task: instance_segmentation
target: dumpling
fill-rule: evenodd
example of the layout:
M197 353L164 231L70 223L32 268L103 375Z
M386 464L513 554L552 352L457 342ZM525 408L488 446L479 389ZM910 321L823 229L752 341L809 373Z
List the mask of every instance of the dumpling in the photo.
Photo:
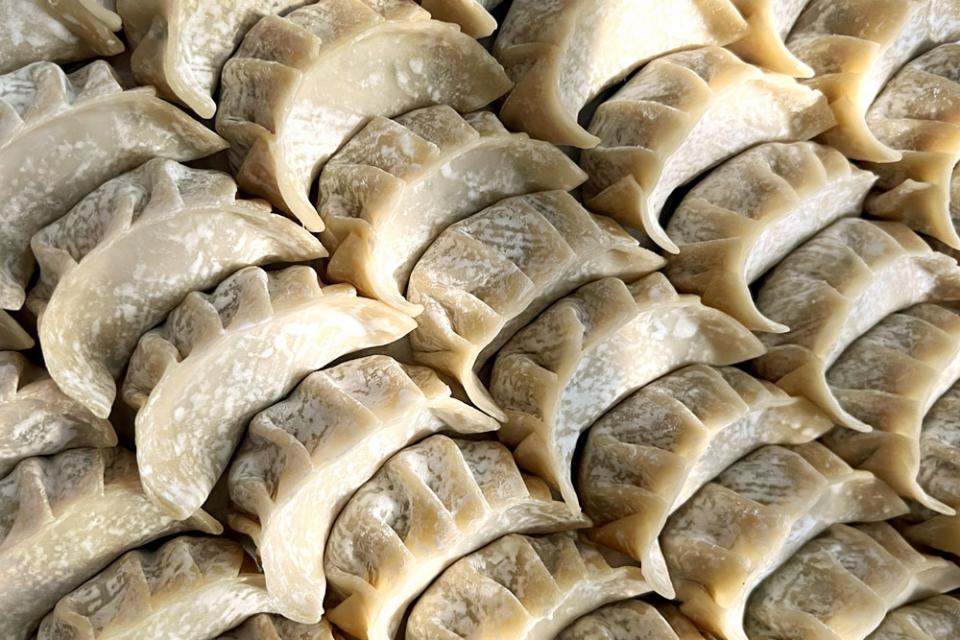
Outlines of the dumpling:
M423 7L428 10L433 18L444 21L458 24L463 32L472 37L479 38L491 35L497 28L497 21L489 12L501 4L504 0L419 0Z
M748 23L748 30L745 35L735 42L726 46L745 61L770 70L796 77L811 77L814 73L813 69L794 56L786 46L785 40L809 0L732 0Z
M511 445L520 465L545 479L560 492L572 510L579 511L579 501L571 479L572 458L580 434L619 400L668 372L693 363L725 365L747 360L763 353L761 344L751 333L722 312L703 306L695 296L678 296L662 274L656 273L628 285L619 279L607 278L587 285L559 301L514 336L498 353L491 377L491 396L508 418L500 432L501 439Z
M658 539L669 515L687 501L697 490L730 465L763 444L803 444L820 436L834 426L805 399L792 397L768 382L759 381L737 368L693 365L666 375L630 395L602 417L589 429L579 467L578 489L587 514L596 527L588 532L591 538L638 561L650 587L669 598L675 595Z
M543 537L508 535L453 564L431 585L412 608L406 627L406 640L453 640L457 638L509 638L513 640L553 640L558 633L579 617L605 604L645 593L648 589L636 566L621 566L605 557L603 551L569 533L561 533Z
M0 352L0 478L9 473L20 460L33 456L54 454L67 449L83 447L114 447L117 443L117 437L112 426L107 420L96 417L84 407L64 394L44 371L33 366L20 354L13 352Z
M155 551L130 551L98 575L61 599L41 623L37 640L58 640L64 638L82 640L208 640L254 614L270 609L270 601L263 584L263 576L257 573L240 544L225 538L194 537L182 536L169 541Z
M609 216L626 225L643 230L657 244L673 254L678 250L661 225L661 213L672 192L714 165L762 142L806 140L834 125L833 116L823 95L784 75L768 73L742 61L725 49L709 47L667 55L648 64L616 93L597 108L589 128L600 140L599 147L581 153L581 165L590 177L582 190L587 208Z
M123 91L108 63L98 60L68 75L55 64L41 61L0 77L0 218L5 222L0 228L0 309L19 309L34 265L29 241L36 232L63 215L84 196L110 178L134 168L155 156L187 161L211 154L226 147L222 139L175 107L155 97L153 89L143 88Z
M41 270L41 283L31 291L27 304L39 314L39 334L46 367L62 390L101 417L108 416L116 394L116 382L143 332L159 323L190 291L207 289L243 266L269 262L295 262L321 258L327 254L317 239L293 221L271 213L266 203L236 199L236 185L227 174L188 168L169 160L157 159L109 181L79 202L66 216L35 234L31 244Z
M352 283L361 292L416 315L422 309L404 300L409 275L420 256L446 227L508 196L555 189L567 192L582 183L587 176L554 145L508 132L491 112L478 112L464 116L444 105L416 110L393 119L375 118L348 142L326 163L320 178L319 212L327 226L321 238L333 252L327 270L328 279Z
M482 383L477 373L512 335L556 300L587 283L603 277L617 277L630 281L661 268L664 260L638 245L637 241L611 219L591 215L568 193L553 191L506 199L463 221L448 227L422 256L411 274L406 298L424 309L409 340L416 359L458 379L473 404L499 419L506 419Z
M537 138L561 145L569 145L587 149L596 146L601 140L578 125L578 115L585 105L647 61L670 51L697 46L728 44L745 34L747 26L732 0L604 0L513 0L494 45L494 53L517 84L504 102L500 115L509 128L525 131Z
M248 267L227 278L210 294L192 292L168 317L165 324L143 335L130 361L123 390L125 402L138 411L136 418L137 457L146 493L173 516L184 519L200 508L228 463L250 417L286 395L307 374L348 353L393 342L415 327L415 321L377 301L357 297L352 288L341 285L321 287L313 267L296 266L268 273L257 267Z
M874 472L902 495L917 501L928 508L945 513L953 513L952 505L945 504L927 493L917 480L921 462L920 441L924 416L941 395L960 379L960 309L932 304L921 304L885 318L847 348L827 373L827 384L843 410L874 429L869 434L839 428L825 437L825 443L852 465ZM955 504L960 505L960 493Z
M661 544L681 608L697 625L727 640L748 640L742 624L749 593L766 577L792 556L804 543L837 522L880 522L909 511L893 490L870 472L853 470L822 445L814 442L792 448L769 446L757 450L724 470L716 479L702 488L669 519L661 535Z
M806 544L755 591L748 604L745 621L748 636L774 640L795 640L801 638L835 638L845 640L863 639L881 623L887 612L911 601L960 587L960 568L949 561L917 552L886 522L855 526L836 525Z
M0 309L0 350L23 350L28 349L34 346L34 340L19 324L14 318L4 311Z
M879 627L869 636L866 640L953 640L960 637L960 597L953 595L938 595L910 604L905 605L889 613Z
M121 28L121 18L114 10L115 0L0 0L0 73L6 73L39 60L63 63L101 56L107 57L124 52L124 44L116 34Z
M222 529L213 518L201 511L185 521L173 520L148 500L141 489L134 455L123 448L70 450L49 458L30 458L19 463L15 470L0 481L0 595L0 636L12 640L26 639L40 620L59 599L115 559L120 553L171 533L195 529L210 533L220 533Z
M247 620L240 626L221 635L217 640L335 640L339 637L334 635L333 630L329 623L325 621L311 625L300 624L286 619L281 616L268 614L257 614Z
M872 215L902 222L959 250L960 201L952 196L951 189L960 155L960 44L952 43L939 47L909 63L890 81L867 113L867 122L879 142L903 154L898 162L868 165L871 170L878 174L880 191L867 199L866 208Z
M224 65L217 130L231 142L230 159L242 188L265 197L281 209L293 213L310 231L323 231L323 223L310 199L310 188L328 158L373 116L391 117L432 104L447 104L461 112L477 111L507 91L511 84L502 67L479 43L459 31L457 26L430 19L429 14L411 0L322 0L282 16L265 16L248 33L235 55Z
M679 253L670 257L665 272L677 290L701 295L704 303L724 311L754 331L786 331L786 327L770 321L757 310L749 287L797 247L819 231L842 217L859 215L866 195L877 177L853 165L834 149L808 142L770 143L753 148L724 163L707 175L689 191L673 213L665 232L677 246Z
M330 526L351 495L372 476L389 457L407 445L440 430L465 434L494 431L500 426L495 420L451 397L451 390L428 368L402 365L388 357L380 355L354 359L308 376L289 397L255 416L231 466L228 481L231 500L242 513L231 518L233 527L250 535L257 545L269 589L281 613L300 622L315 623L321 618L326 583L323 554Z
M707 640L693 623L677 612L671 605L663 604L655 606L636 599L630 599L606 605L583 616L557 636L557 640Z
M816 75L805 83L827 95L838 125L821 135L822 141L837 148L851 159L884 162L900 160L900 153L875 138L865 117L872 102L893 74L910 59L935 45L960 39L960 4L955 0L812 0L803 11L787 41L787 46L794 55L812 68Z
M582 516L574 516L563 502L553 500L546 484L537 477L521 475L508 449L495 441L457 441L438 434L393 456L348 502L334 524L326 548L324 564L334 604L327 617L342 630L364 640L389 640L395 637L408 605L451 563L508 533L546 533L587 526L590 522Z
M858 218L849 218L837 222L794 251L769 273L756 296L757 310L768 319L791 328L787 333L760 335L768 351L754 363L759 376L775 382L789 393L806 396L840 424L856 430L869 431L869 427L843 409L827 383L827 371L848 346L884 317L920 302L960 299L960 269L954 259L934 251L913 231L899 223L871 222Z

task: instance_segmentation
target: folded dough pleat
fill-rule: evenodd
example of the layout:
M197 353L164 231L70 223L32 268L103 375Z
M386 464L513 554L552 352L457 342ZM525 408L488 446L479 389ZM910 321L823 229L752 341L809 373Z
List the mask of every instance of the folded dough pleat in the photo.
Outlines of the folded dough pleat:
M407 445L440 430L465 434L493 431L500 427L494 419L451 397L451 391L429 368L404 365L386 356L371 356L348 361L308 376L288 398L263 411L251 420L247 436L230 467L228 486L233 504L245 513L232 516L231 525L255 539L269 589L285 617L313 624L321 618L326 583L323 555L329 529L348 499L389 457Z
M853 470L821 444L814 442L791 448L770 446L759 449L724 470L715 480L703 487L670 517L659 539L682 611L701 627L727 640L748 640L743 627L744 613L750 594L758 584L794 554L806 542L835 523L882 521L906 513L909 509L893 490L870 472Z
M801 444L816 439L834 425L807 400L787 395L777 387L732 367L716 368L696 364L669 374L633 393L598 420L589 430L579 467L578 488L587 515L593 520L595 528L588 533L596 541L638 560L645 577L655 591L671 599L675 594L658 539L669 515L686 502L697 490L734 462L764 444Z
M324 620L319 623L311 625L300 624L286 619L279 615L263 614L257 614L246 621L241 625L219 636L216 640L339 640L334 635L331 625Z
M645 593L648 589L636 566L621 566L603 555L604 551L567 532L543 537L508 535L453 564L431 585L412 608L406 627L406 640L454 640L458 638L509 638L513 640L553 640L559 632L579 617L605 604Z
M748 24L746 35L726 46L745 61L770 70L792 76L806 78L814 75L814 70L800 60L786 47L785 40L805 7L810 0L732 0Z
M886 317L847 348L827 373L827 384L843 410L874 429L869 434L839 428L826 436L823 441L852 465L874 472L902 495L942 513L953 514L952 504L960 504L960 493L951 504L945 504L927 493L918 481L921 459L920 439L925 436L924 417L938 399L960 379L960 309L932 304L922 304Z
M500 115L507 125L553 143L590 149L601 141L578 124L578 116L585 105L649 60L674 50L699 46L728 44L745 34L747 26L731 0L528 0L513 0L494 45L494 52L516 84L504 102Z
M463 32L472 37L481 38L491 35L498 27L496 20L489 12L501 4L504 0L420 0L420 4L429 11L434 19L458 24Z
M644 248L614 221L588 213L570 194L553 190L504 200L446 229L426 251L413 269L407 291L409 301L425 309L417 318L418 326L409 336L414 358L458 379L474 405L503 421L507 418L488 393L477 373L491 356L520 329L552 303L586 283L605 277L617 277L630 282L662 267L663 259Z
M589 130L601 140L598 147L581 153L581 165L590 177L584 188L585 202L589 209L609 216L632 228L642 229L659 246L674 254L677 248L659 220L670 193L714 165L762 142L806 140L831 127L835 121L824 96L787 76L766 72L742 61L725 49L710 47L666 55L648 64L615 94L596 109Z
M285 396L307 374L352 351L388 344L402 337L416 325L413 320L379 302L358 297L350 286L336 285L323 288L314 269L305 265L268 273L257 267L248 267L227 278L210 294L192 292L168 317L165 324L143 335L131 359L123 388L124 400L137 411L136 432L138 462L147 494L176 518L186 518L201 506L228 463L248 421L261 410Z
M180 536L169 541L155 551L130 551L99 574L62 598L44 619L36 640L170 640L207 640L232 627L252 615L269 609L271 604L263 583L263 576L255 571L240 544L225 538Z
M836 638L846 640L866 638L881 622L888 612L914 600L960 587L960 567L944 559L918 553L887 523L876 523L856 526L836 525L806 544L760 586L752 595L746 611L745 626L749 636L771 640L794 640L798 638Z
M879 627L869 636L866 640L950 640L960 637L960 596L948 594L935 596L906 605L888 613Z
M134 168L155 156L184 161L209 155L227 147L222 139L175 107L155 97L151 87L124 91L109 64L98 60L68 75L53 63L39 62L0 77L0 218L5 222L0 228L0 308L17 309L24 303L26 285L33 270L34 258L30 250L30 240L37 231L61 217L83 197L109 179Z
M520 465L543 478L560 491L573 512L581 508L570 474L573 456L579 435L622 398L672 370L694 363L725 365L751 359L764 352L759 340L726 314L702 305L696 296L679 296L662 274L656 273L628 285L612 277L586 285L556 303L518 333L500 350L493 368L490 391L494 400L508 417L500 433L501 439L513 446Z
M310 231L323 231L324 224L310 200L310 189L324 164L337 149L373 116L391 117L432 104L446 104L463 113L480 109L507 91L511 84L502 67L480 44L453 25L434 20L412 0L321 0L282 16L268 16L257 22L223 70L220 108L217 115L217 131L231 142L230 160L242 188L269 199L277 207L294 214Z
M666 604L653 605L636 599L630 599L606 605L583 616L557 636L557 640L707 640L694 624L677 611L672 605Z
M27 331L22 328L16 320L5 311L0 310L0 350L25 350L33 347L35 343L33 339Z
M122 448L107 449L76 449L48 458L29 458L19 463L15 470L0 481L0 596L0 636L15 640L27 638L40 620L60 598L96 573L125 551L166 535L194 529L218 535L223 528L202 510L186 521L175 521L154 505L142 491L134 455Z
M872 173L858 169L834 149L809 142L773 143L761 145L732 158L709 173L689 191L674 211L665 232L677 246L680 253L670 256L665 272L677 290L701 295L704 303L724 311L754 331L786 331L787 327L772 322L757 310L749 287L797 247L821 230L841 218L860 214L866 195L877 178Z
M349 141L327 162L320 176L319 212L326 225L322 238L332 252L327 271L328 279L352 283L359 291L415 315L422 309L404 298L410 273L419 258L445 228L504 198L534 192L554 190L569 191L583 182L587 176L554 145L508 132L492 112L478 112L461 117L449 106L436 106L413 111L394 119L375 118Z
M760 376L775 382L788 392L809 398L839 424L859 431L869 431L870 427L842 408L827 382L826 373L848 346L886 316L921 302L957 300L960 296L960 269L954 259L932 250L922 238L902 224L850 218L838 221L793 252L771 271L760 288L756 298L758 309L765 317L791 328L789 332L778 334L767 333L760 336L768 351L754 363Z

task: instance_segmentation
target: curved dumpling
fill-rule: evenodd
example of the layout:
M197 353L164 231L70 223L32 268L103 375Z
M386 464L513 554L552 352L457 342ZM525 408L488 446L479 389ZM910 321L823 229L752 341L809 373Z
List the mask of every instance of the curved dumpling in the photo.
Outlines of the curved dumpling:
M157 508L142 492L134 455L122 448L107 449L78 449L64 452L50 458L32 458L22 461L11 474L0 480L0 591L0 636L14 640L28 637L39 620L65 594L104 567L124 551L141 545L153 539L184 530L197 529L210 533L219 533L222 527L202 510L186 521L176 521Z
M852 465L874 472L902 495L916 500L928 508L952 515L953 509L925 492L917 479L921 463L920 441L924 416L941 395L960 379L960 309L930 304L922 304L886 317L847 348L827 373L827 382L833 395L846 412L874 429L867 434L839 428L825 437L825 443Z
M114 0L0 0L0 73L6 73L39 60L63 63L101 56L107 57L124 52L124 44L116 34L121 28L121 18L114 10Z
M631 599L606 605L582 617L557 636L556 640L707 640L697 628L670 605L663 604L655 606L636 599Z
M55 64L41 61L0 77L0 218L5 222L0 228L0 308L17 309L24 303L25 288L34 267L29 241L35 232L62 216L78 201L109 178L134 168L152 157L166 157L185 161L211 154L226 147L223 140L178 109L156 97L150 87L123 91L108 63L99 60L68 75Z
M481 38L491 35L497 28L497 21L489 12L501 4L504 0L420 0L421 5L428 10L433 18L444 21L458 24L464 33L476 38Z
M665 231L680 252L670 258L665 272L678 290L701 295L704 303L727 312L749 328L758 331L786 331L787 327L771 322L756 309L749 287L799 245L824 228L843 217L859 215L866 195L877 178L871 173L858 169L834 149L809 142L770 143L748 150L716 168L691 189L674 211Z
M598 420L588 433L579 468L578 490L595 528L588 533L594 540L638 560L651 588L671 598L675 594L658 540L668 516L718 473L754 449L765 444L801 444L818 438L833 425L805 399L792 397L768 382L760 381L735 368L694 365L666 375L632 394Z
M227 174L190 169L169 160L155 159L129 173L110 180L81 201L68 214L33 237L32 248L41 269L41 282L30 294L27 305L39 313L39 334L46 367L61 389L102 417L108 416L116 394L115 378L121 374L142 333L159 323L190 291L208 289L241 267L266 262L296 262L320 258L327 254L317 239L294 222L271 212L264 202L236 200L236 185Z
M766 318L791 328L787 333L760 335L769 352L756 361L756 369L761 376L776 383L790 393L807 397L839 423L853 429L869 431L869 427L843 409L827 383L826 372L849 345L887 315L921 302L960 299L960 269L954 259L934 251L916 234L900 223L876 223L857 218L839 221L794 251L769 273L757 295L757 308Z
M566 532L543 537L508 535L453 564L431 585L412 608L406 627L406 640L452 640L456 638L510 638L514 640L551 640L578 617L608 603L639 595L649 590L636 566L612 566L599 549Z
M746 35L726 46L745 61L773 71L797 77L811 77L814 73L813 69L797 58L786 47L785 40L809 0L732 0L748 23Z
M176 518L186 518L201 506L228 463L250 417L284 396L307 374L348 353L393 342L413 329L415 321L377 301L357 297L352 288L341 285L322 288L313 267L296 266L269 273L257 267L248 267L227 278L210 294L192 292L169 316L165 324L142 337L130 361L123 391L125 401L139 412L136 417L137 458L146 492Z
M898 151L902 156L898 162L867 165L880 176L880 191L867 199L866 210L873 215L902 222L920 232L933 236L959 250L960 201L952 196L951 189L960 155L960 44L952 43L939 47L909 63L891 80L869 110L867 118L870 128L880 142Z
M320 620L326 583L322 556L331 524L350 496L373 475L385 460L408 444L441 430L465 433L492 431L500 427L495 420L451 397L451 390L428 368L403 365L386 356L371 356L348 361L308 376L287 399L263 411L251 421L246 438L232 464L227 482L234 505L254 518L238 515L231 519L232 526L250 535L256 542L270 592L277 601L280 612L290 618L311 623Z
M411 274L406 298L424 309L409 340L416 359L458 379L475 405L503 421L506 417L490 396L477 374L485 363L511 336L550 304L580 286L603 277L617 277L630 281L661 268L663 260L641 246L614 221L588 213L571 195L561 192L543 192L504 200L463 221L448 227L422 256Z
M670 371L696 362L725 365L747 360L764 353L759 341L748 331L722 312L703 306L695 296L678 296L662 274L656 273L628 285L619 279L608 278L583 286L573 294L557 302L516 335L499 351L491 377L491 396L508 417L500 433L502 439L514 447L518 463L557 487L572 510L579 511L579 501L571 479L572 457L580 434L620 399Z
M117 443L117 436L108 420L96 417L80 404L63 394L43 370L35 368L20 354L12 352L0 352L0 479L10 472L19 461L27 457L54 454L67 449L83 447L114 447Z
M812 0L803 11L787 41L787 46L794 55L812 68L816 75L805 83L827 95L838 124L820 137L824 142L837 148L851 159L884 162L898 161L901 154L874 137L865 118L870 105L891 76L910 59L934 45L960 39L960 4L954 0Z
M282 16L266 16L250 30L237 52L224 66L217 130L232 143L230 158L243 189L266 197L278 207L294 214L310 231L321 231L324 224L309 198L311 186L327 159L372 116L392 117L431 104L447 104L464 113L483 107L510 89L510 81L496 60L478 43L455 26L435 20L411 0L322 0Z
M670 51L697 46L728 44L745 33L746 24L731 0L672 0L668 2L633 0L513 0L494 45L494 53L517 84L504 102L500 115L508 127L525 131L538 138L557 144L588 148L596 146L601 140L578 125L578 115L585 105L647 61Z
M294 622L286 619L281 616L261 613L251 617L238 627L221 635L217 640L337 640L339 636L334 636L331 625L325 621L315 624L308 625Z
M960 587L960 568L946 560L917 552L885 522L856 526L836 525L806 544L760 586L751 597L746 611L745 624L748 636L773 640L793 640L797 638L864 638L881 623L887 612L913 600Z
M239 544L225 538L192 537L182 536L169 541L155 551L130 551L98 575L61 599L41 623L37 640L57 640L63 638L83 640L205 640L231 628L249 616L269 609L271 605L263 583L263 576L257 573Z
M879 627L869 636L866 640L951 640L960 637L960 597L953 595L938 595L910 604L905 605L888 613Z
M4 311L0 309L0 350L24 350L33 347L35 343L33 339L18 323L14 318Z
M590 177L583 190L586 206L634 228L642 228L655 243L674 254L678 249L661 226L660 215L671 192L712 166L761 142L806 140L832 126L834 119L823 95L786 76L763 72L722 48L710 47L670 54L651 62L597 109L589 129L601 140L598 147L581 153L581 165Z
M661 544L682 611L699 626L728 640L748 640L743 628L743 617L749 594L767 576L794 554L805 542L835 523L881 521L906 513L909 509L893 490L870 472L853 470L823 446L815 442L788 449L774 446L763 447L735 463L701 489L669 519L661 535Z
M508 196L555 189L567 192L582 183L587 176L554 145L508 132L491 112L479 112L460 117L450 106L435 106L414 111L394 119L376 118L346 143L326 164L320 178L319 211L327 227L322 237L332 253L327 270L328 279L352 283L363 293L416 315L421 309L403 299L410 273L420 256L446 227Z
M521 475L507 447L495 442L456 441L438 434L393 456L348 502L334 524L326 548L324 563L334 605L327 615L331 621L346 632L364 640L389 640L395 637L408 605L451 563L508 533L547 533L590 525L586 518L574 516L563 502L553 500L546 484L536 477Z

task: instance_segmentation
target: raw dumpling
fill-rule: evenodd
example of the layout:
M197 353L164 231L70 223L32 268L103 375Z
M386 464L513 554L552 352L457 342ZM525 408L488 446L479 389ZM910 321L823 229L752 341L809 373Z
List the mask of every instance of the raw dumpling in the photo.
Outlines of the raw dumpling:
M661 268L664 260L647 250L611 219L591 215L568 193L553 191L506 199L463 221L448 227L424 254L412 271L406 297L424 309L409 339L415 358L459 380L473 404L499 419L506 420L477 375L486 362L517 331L557 299L587 283L603 277L616 277L630 281Z
M506 197L540 191L573 189L585 180L585 174L555 146L520 134L510 134L490 111L461 116L448 106L436 106L413 111L393 120L377 117L345 144L326 164L320 178L319 211L327 228L322 237L333 252L327 270L328 279L352 283L361 292L414 315L422 310L403 299L410 273L420 256L446 227Z
M595 527L588 533L594 540L638 560L650 587L669 598L675 595L658 539L668 516L718 473L754 449L765 444L802 444L815 439L834 426L805 399L792 397L768 382L760 381L735 368L693 365L669 374L640 389L604 415L589 430L579 468L578 492Z
M497 28L497 21L489 12L501 4L504 0L419 0L423 7L428 10L433 18L444 21L458 24L464 33L472 37L479 38L491 35Z
M608 278L586 285L555 304L515 335L499 352L491 375L492 398L508 417L499 435L514 448L519 464L543 478L559 490L572 510L579 511L579 501L571 479L572 459L579 435L611 407L634 391L670 371L694 363L725 365L747 360L764 353L759 341L747 330L722 312L703 306L695 296L678 296L662 274L656 273L628 285L619 279Z
M415 327L415 321L379 302L355 296L354 289L340 284L322 288L313 267L296 266L268 273L257 267L248 267L227 278L210 294L192 292L169 316L165 324L143 335L131 359L123 389L124 400L139 412L136 417L137 457L147 494L176 518L186 518L201 506L228 463L250 417L286 395L307 374L350 352L394 342Z
M642 594L649 589L635 566L612 566L602 550L566 532L543 537L509 535L460 560L447 569L427 590L413 607L406 625L406 640L453 640L457 638L509 638L513 640L553 640L559 632L579 617L605 604Z
M946 44L910 62L892 79L870 109L866 117L870 128L880 142L898 151L902 156L898 162L867 165L878 174L880 191L867 200L867 211L873 215L902 222L918 231L934 237L960 250L960 236L957 229L960 224L960 200L952 198L951 187L960 155L960 44Z
M114 10L115 0L0 0L0 73L6 73L39 60L63 63L101 56L106 57L116 55L124 51L124 44L115 33L121 29L121 18Z
M321 617L326 586L323 562L324 545L331 525L351 495L395 452L427 435L443 430L467 434L492 431L500 427L495 420L451 397L451 390L428 368L403 365L386 356L371 356L350 361L307 376L290 397L255 416L228 474L228 484L234 505L250 516L235 515L230 524L251 536L257 544L269 589L283 615L301 622L316 623Z
M134 455L123 449L78 449L64 452L50 458L30 458L19 463L15 470L0 481L0 596L0 637L11 640L25 639L57 600L111 562L122 552L175 532L196 529L210 533L220 533L222 529L213 518L201 511L185 521L175 521L149 501L141 489Z
M805 83L826 95L835 114L837 125L822 135L821 140L837 148L851 159L884 162L900 160L899 153L874 136L865 118L871 104L892 75L914 56L939 44L957 40L960 36L960 3L956 0L812 0L803 11L787 41L790 51L814 70L816 75Z
M0 350L23 350L28 349L34 346L34 340L18 323L14 318L4 311L0 309Z
M508 449L497 442L456 441L438 434L395 455L353 496L341 512L331 532L325 554L325 570L335 604L328 614L329 619L344 631L363 640L389 640L395 637L408 605L451 563L508 533L550 533L589 525L587 518L574 516L563 502L553 500L546 484L537 477L521 475Z
M757 450L724 470L716 479L702 488L669 519L661 535L661 544L681 608L697 625L727 640L748 640L742 623L747 600L754 588L809 540L835 523L883 521L909 511L893 490L870 472L853 470L823 446L814 442L792 448L769 446Z
M665 231L680 252L670 257L666 273L677 290L701 295L704 303L724 311L754 331L786 331L786 327L770 321L757 310L749 287L797 247L819 231L842 217L859 215L866 195L877 178L873 174L856 168L834 149L809 142L764 144L740 154L712 171L690 190L675 210Z
M477 42L450 24L430 19L429 14L411 0L322 0L282 16L266 16L250 30L237 52L224 66L217 130L232 143L230 157L240 185L248 191L268 198L277 207L292 213L311 231L322 231L324 224L310 200L310 189L326 160L373 116L391 117L432 104L447 104L463 113L483 107L510 89L510 81L496 60Z
M661 213L672 192L712 166L761 142L804 140L812 137L835 124L824 96L784 75L763 72L723 48L709 47L664 56L650 63L596 110L589 129L601 140L597 148L582 152L581 164L590 177L584 188L585 204L593 211L613 217L625 225L643 230L655 243L673 254L678 250L661 225Z
M787 333L760 335L769 352L756 361L756 369L762 377L775 382L789 393L806 396L840 424L856 430L869 431L869 427L843 409L827 383L826 372L849 345L887 315L921 302L960 299L960 269L954 259L931 250L924 240L902 224L885 222L873 223L857 217L838 221L793 252L771 271L757 294L757 310L768 319L791 328Z
M175 107L155 97L151 87L123 91L109 64L99 60L68 75L55 64L41 61L0 77L0 218L5 222L0 228L0 309L20 309L25 299L25 287L32 273L34 261L29 242L36 231L58 219L83 197L110 178L134 168L153 157L167 157L186 162L226 148L223 140Z
M809 0L732 0L747 22L749 28L745 36L726 46L745 61L770 70L796 77L811 77L814 73L813 69L797 58L786 47L785 40Z
M236 185L227 174L191 169L168 160L156 159L125 175L109 181L82 200L68 214L33 237L32 248L41 269L41 280L28 299L28 305L39 314L39 333L46 367L62 390L101 417L108 416L116 394L116 382L143 332L159 323L191 291L209 289L242 266L272 262L295 262L321 258L327 254L317 239L293 221L271 213L265 202L236 200Z
M63 394L45 372L33 366L20 354L13 352L0 352L0 479L10 472L19 461L27 457L54 454L67 449L82 447L114 447L117 443L117 437L112 426L107 420L96 417L80 404Z
M41 624L36 640L59 640L65 638L80 640L205 640L233 627L251 615L270 609L270 602L262 580L239 544L224 538L191 537L183 536L169 541L155 551L134 551L127 553L98 575L61 599Z
M636 599L631 599L604 606L582 617L557 636L557 640L707 640L695 626L670 605L664 604L655 606Z
M802 638L835 638L839 640L861 640L881 623L887 612L908 602L960 587L960 568L946 560L917 552L885 522L856 526L836 525L805 545L754 592L747 607L745 626L749 636L769 640L796 640Z
M839 428L825 437L825 443L852 465L874 472L902 495L942 513L953 514L952 505L945 504L925 492L918 481L921 458L920 446L924 417L938 398L960 378L960 309L930 304L921 304L885 318L848 347L827 373L827 382L833 395L846 412L874 429L869 434Z
M336 640L331 625L325 621L311 625L300 624L286 619L281 616L268 614L257 614L246 621L238 627L220 636L217 640Z
M494 53L517 84L504 103L500 116L508 127L525 131L538 138L562 145L570 145L586 149L596 146L601 140L578 125L578 115L585 105L647 61L670 51L697 46L728 44L745 34L747 25L731 0L574 0L513 0L494 45Z
M866 640L954 640L960 636L960 598L956 595L938 595L899 608L889 613L879 627L869 636Z

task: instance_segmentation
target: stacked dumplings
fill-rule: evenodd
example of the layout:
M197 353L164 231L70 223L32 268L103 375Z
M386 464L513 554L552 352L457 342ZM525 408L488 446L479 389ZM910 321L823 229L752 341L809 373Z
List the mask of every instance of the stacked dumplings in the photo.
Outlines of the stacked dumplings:
M0 640L958 640L960 629L960 0L0 0Z

